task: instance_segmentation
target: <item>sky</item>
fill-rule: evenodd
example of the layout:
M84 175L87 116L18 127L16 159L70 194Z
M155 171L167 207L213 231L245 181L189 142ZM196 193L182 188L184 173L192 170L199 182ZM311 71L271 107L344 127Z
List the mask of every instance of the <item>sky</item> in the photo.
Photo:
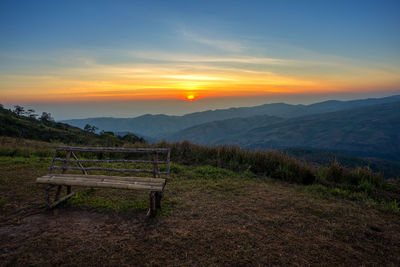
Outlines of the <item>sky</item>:
M400 1L349 1L311 1L277 1L117 1L56 1L12 1L0 0L0 103L8 107L18 104L39 111L51 112L56 119L111 116L116 117L133 117L147 113L181 114L210 109L256 105L275 102L297 103L307 104L330 99L350 99L386 96L400 94Z

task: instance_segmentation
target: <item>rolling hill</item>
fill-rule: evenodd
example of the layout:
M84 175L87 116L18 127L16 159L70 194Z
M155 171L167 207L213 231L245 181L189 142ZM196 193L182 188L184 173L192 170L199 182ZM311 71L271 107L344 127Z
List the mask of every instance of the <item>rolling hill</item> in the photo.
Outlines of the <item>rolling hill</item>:
M282 118L265 115L258 115L250 117L246 118L236 118L218 121L215 121L201 124L191 127L185 129L167 136L166 139L173 141L189 140L196 143L205 145L210 144L219 144L224 143L224 140L227 140L229 136L233 137L246 132L250 129L257 127L265 126L286 120Z
M18 115L11 111L0 107L0 136L14 137L49 142L58 142L66 144L95 145L99 145L114 146L121 145L127 142L133 143L138 142L144 142L144 140L132 134L126 135L124 137L116 136L111 132L103 132L98 134L82 130L82 129L63 123L51 121L51 119L46 121L28 117L22 115Z
M134 118L110 118L106 117L94 118L65 120L64 122L82 128L87 124L98 126L99 130L118 132L131 132L139 135L158 139L162 139L172 133L200 124L215 121L236 118L243 118L261 115L265 115L286 118L291 118L303 116L343 110L346 109L400 101L400 95L390 97L347 101L337 101L333 100L307 105L291 105L283 103L264 104L259 106L211 110L183 115L184 116L152 115L148 114Z
M169 136L169 140L187 140L204 144L236 144L248 149L265 149L302 148L344 152L350 154L367 157L376 157L399 161L400 159L400 101L395 102L362 107L333 112L272 121L270 117L256 117L235 119L198 125L194 127L181 131ZM238 131L236 125L251 125L251 129Z

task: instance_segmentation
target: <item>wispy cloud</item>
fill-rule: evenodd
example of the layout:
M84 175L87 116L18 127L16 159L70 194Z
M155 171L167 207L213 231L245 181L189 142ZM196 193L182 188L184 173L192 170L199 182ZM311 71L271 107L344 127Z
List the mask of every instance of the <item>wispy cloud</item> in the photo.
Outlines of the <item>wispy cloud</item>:
M220 40L212 39L197 35L184 30L183 29L182 33L185 38L192 41L208 46L224 51L238 53L238 52L242 52L245 48L245 46L240 43L235 41L225 40Z
M225 52L212 51L208 53L190 52L185 53L174 50L142 50L104 49L60 51L43 53L36 58L27 58L34 62L42 62L39 67L24 69L20 68L15 72L3 72L0 76L0 93L3 102L15 99L34 99L46 101L106 99L175 98L187 92L196 93L205 97L260 95L271 92L282 93L299 93L334 92L345 91L349 88L361 88L383 86L390 88L400 84L398 71L384 71L362 65L351 60L308 52L299 53L293 58L268 57L268 53L230 41L213 40L186 33L185 38L212 47L225 50ZM6 60L18 62L22 57L10 57ZM0 59L4 55L0 53Z
M255 64L278 65L291 65L299 63L294 60L283 59L277 58L263 57L245 56L247 55L239 56L212 56L191 54L171 53L167 52L151 51L133 51L128 53L131 54L129 55L139 58L150 60L159 61L180 62L217 63L232 63Z

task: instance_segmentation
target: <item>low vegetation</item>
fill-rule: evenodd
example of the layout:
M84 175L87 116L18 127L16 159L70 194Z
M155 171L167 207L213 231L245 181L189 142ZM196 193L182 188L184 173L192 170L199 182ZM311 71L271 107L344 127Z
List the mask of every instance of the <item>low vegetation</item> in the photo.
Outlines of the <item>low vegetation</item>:
M335 161L346 167L350 169L356 168L360 166L367 166L374 172L382 174L384 178L389 179L400 175L400 161L391 161L382 159L374 158L362 158L342 153L336 152L332 152L320 150L316 150L292 148L282 150L284 153L301 161L305 161L309 164L314 165L328 165Z
M244 150L236 146L228 146L224 145L211 147L198 145L183 141L185 142L168 143L164 142L157 144L160 146L171 147L171 155L175 162L179 162L186 165L208 165L226 169L236 172L249 172L255 175L262 176L266 176L287 182L308 185L314 184L321 185L334 190L345 190L357 194L364 194L366 198L379 202L391 203L399 203L400 199L399 176L389 180L384 180L382 174L373 172L368 166L361 166L349 169L342 166L334 160L330 165L312 166L306 162L297 160L281 152L275 151L258 151Z

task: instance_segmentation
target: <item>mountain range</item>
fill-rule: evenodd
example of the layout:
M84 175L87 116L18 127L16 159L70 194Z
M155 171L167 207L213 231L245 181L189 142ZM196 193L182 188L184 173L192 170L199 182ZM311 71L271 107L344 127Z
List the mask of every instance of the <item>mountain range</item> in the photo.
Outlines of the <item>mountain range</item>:
M170 141L187 140L202 144L235 144L245 148L254 149L281 149L291 147L337 151L368 157L378 157L395 160L400 160L400 101L395 102L314 115L285 119L267 116L256 116L248 118L239 118L207 123L188 128L167 137Z
M349 154L366 157L376 157L400 161L400 95L390 97L347 101L339 101L333 100L307 105L291 105L283 103L268 104L252 107L235 108L198 112L180 116L156 115L145 115L134 118L94 118L63 121L82 128L87 124L95 125L102 130L121 132L127 131L159 140L164 139L171 141L187 140L201 144L235 144L245 148L254 149L276 149L295 148L314 149L343 152Z
M346 109L400 101L400 95L381 98L375 98L359 100L343 101L332 100L308 105L293 105L282 103L278 103L266 104L258 106L211 110L192 113L181 116L175 116L160 114L153 115L148 114L133 118L118 118L104 117L64 120L63 122L83 129L86 124L95 125L100 130L118 132L131 132L143 136L158 139L163 139L168 135L193 126L208 122L236 118L244 118L259 115L266 115L284 118L291 118L322 113L338 111Z

